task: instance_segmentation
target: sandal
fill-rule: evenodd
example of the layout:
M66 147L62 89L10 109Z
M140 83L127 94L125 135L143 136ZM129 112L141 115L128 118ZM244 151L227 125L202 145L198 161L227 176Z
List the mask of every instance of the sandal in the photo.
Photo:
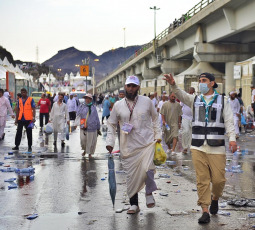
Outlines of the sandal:
M146 204L148 208L152 208L155 207L155 200L152 194L151 195L147 195L145 196L146 198Z
M127 214L135 214L139 212L140 211L139 206L135 205L132 205L127 212Z

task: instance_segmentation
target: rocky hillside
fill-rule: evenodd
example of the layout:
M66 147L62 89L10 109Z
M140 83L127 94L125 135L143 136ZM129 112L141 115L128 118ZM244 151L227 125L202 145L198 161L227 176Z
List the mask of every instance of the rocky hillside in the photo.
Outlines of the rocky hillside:
M88 58L90 59L90 66L92 67L94 66L96 70L96 76L98 76L97 81L101 79L116 68L120 64L126 60L129 57L134 54L136 50L137 50L142 46L131 46L124 48L120 48L108 51L99 56L95 55L92 51L81 51L73 47L68 48L64 50L60 50L58 53L48 60L43 63L48 66L52 64L54 69L62 69L61 74L73 72L74 74L80 69L74 65L78 65L77 64L81 65L83 59ZM99 61L94 61L95 59L99 59Z

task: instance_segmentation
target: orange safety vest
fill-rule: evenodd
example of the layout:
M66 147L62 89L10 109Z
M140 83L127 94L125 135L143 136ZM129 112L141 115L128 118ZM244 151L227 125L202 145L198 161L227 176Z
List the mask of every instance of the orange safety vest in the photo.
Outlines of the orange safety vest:
M22 118L23 113L24 115L25 120L33 120L33 110L31 105L32 99L31 97L28 97L24 105L23 107L23 105L22 98L19 99L19 115L18 120L21 120Z

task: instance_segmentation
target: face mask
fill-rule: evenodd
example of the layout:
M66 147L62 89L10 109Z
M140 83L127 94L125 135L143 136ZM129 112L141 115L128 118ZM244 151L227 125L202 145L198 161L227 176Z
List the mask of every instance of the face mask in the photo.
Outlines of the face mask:
M199 89L202 94L206 94L209 90L210 88L209 89L207 83L199 83Z
M86 103L87 106L91 106L92 104L92 102L91 102L88 104Z

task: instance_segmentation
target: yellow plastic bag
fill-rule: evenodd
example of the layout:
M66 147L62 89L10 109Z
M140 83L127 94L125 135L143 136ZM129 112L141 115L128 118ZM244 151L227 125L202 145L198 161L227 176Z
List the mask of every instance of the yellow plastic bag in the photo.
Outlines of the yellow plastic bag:
M160 143L156 143L155 147L154 162L155 165L158 166L165 163L166 162L167 156L164 150L163 149L162 145Z

